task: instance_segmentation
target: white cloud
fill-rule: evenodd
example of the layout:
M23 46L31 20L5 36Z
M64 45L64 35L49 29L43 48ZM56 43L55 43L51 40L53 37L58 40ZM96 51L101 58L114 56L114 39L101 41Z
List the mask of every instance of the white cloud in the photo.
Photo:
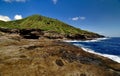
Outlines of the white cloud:
M83 17L77 16L79 17L75 17L71 18L71 20L76 21L81 20L85 20L86 18L87 17Z
M10 21L11 19L7 16L0 15L0 20L3 21Z
M79 17L80 20L85 20L87 18L85 17Z
M73 17L72 20L75 21L79 20L79 17Z
M9 2L26 2L28 0L3 0L3 1L11 3Z
M15 15L14 18L16 20L22 19L22 15Z
M59 0L52 0L55 5L58 1Z

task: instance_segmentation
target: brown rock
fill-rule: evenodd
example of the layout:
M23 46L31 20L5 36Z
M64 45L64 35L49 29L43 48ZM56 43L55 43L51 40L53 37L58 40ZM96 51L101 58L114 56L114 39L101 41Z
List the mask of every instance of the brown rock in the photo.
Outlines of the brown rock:
M58 66L63 66L65 64L61 61L63 60L58 59L57 58L56 63Z
M61 34L54 31L48 31L46 32L45 30L44 35L44 37L51 39L63 39L64 37L64 35L61 35Z
M77 34L72 34L74 35L70 34L68 35L67 36L68 39L72 39L75 40L73 39L78 40L86 40L87 39L85 35Z
M0 75L3 76L120 76L120 64L113 61L107 58L93 54L83 51L82 49L72 45L68 43L61 42L53 40L45 39L22 39L21 37L20 41L6 37L2 36L0 38Z
M43 35L42 31L39 29L22 29L20 30L20 34L23 38L30 39L39 39L40 36Z
M2 32L9 33L19 33L19 30L17 29L12 29L4 28L0 28L1 33Z

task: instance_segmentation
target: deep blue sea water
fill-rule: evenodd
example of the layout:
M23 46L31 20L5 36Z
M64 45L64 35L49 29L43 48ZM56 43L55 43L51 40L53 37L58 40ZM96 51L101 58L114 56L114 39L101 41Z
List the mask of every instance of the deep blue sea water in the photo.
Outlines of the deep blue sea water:
M81 47L86 51L97 54L107 57L111 59L120 63L120 37L115 37L111 38L106 38L93 40L85 41L71 41L69 42L77 46Z

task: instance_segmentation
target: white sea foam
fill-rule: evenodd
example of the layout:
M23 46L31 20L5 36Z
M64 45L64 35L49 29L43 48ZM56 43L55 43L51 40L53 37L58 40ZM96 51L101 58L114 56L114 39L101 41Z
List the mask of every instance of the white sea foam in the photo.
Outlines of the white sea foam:
M96 38L92 40L66 40L63 42L97 42L103 40L110 39L108 38Z
M85 51L90 52L90 53L94 53L94 54L100 55L100 56L106 57L113 60L114 61L118 62L118 63L120 63L120 56L116 56L116 55L102 54L102 53L95 52L95 51L88 48L84 48L84 46L80 44L73 44L77 46L81 46L82 49ZM65 42L97 42L102 40L105 40L110 38L97 38L93 40L85 40L85 41L81 41L81 40L67 40ZM83 46L83 47L82 46Z
M117 62L120 63L120 56L113 55L105 54L98 53L93 50L92 50L88 48L80 47L85 51L99 55L103 56L104 57L108 57L106 58L112 59L112 60Z

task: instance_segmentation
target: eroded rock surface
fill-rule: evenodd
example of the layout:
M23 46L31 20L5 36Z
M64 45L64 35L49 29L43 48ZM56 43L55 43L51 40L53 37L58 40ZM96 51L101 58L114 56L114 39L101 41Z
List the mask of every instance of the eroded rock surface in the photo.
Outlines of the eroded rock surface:
M21 29L19 33L21 37L22 35L23 38L30 39L39 39L39 36L40 38L43 34L43 32L39 29Z
M120 64L109 59L104 57L89 53L84 51L80 48L72 45L68 43L60 42L60 41L42 38L38 39L24 39L19 36L20 35L14 34L4 34L0 36L0 76L120 76Z
M0 31L4 33L13 34L18 34L22 37L26 39L38 39L42 37L50 39L63 39L78 40L91 40L91 39L104 37L104 36L96 34L90 35L92 34L82 34L84 35L80 34L62 34L55 31L45 31L38 29L12 29L4 28L0 28Z

